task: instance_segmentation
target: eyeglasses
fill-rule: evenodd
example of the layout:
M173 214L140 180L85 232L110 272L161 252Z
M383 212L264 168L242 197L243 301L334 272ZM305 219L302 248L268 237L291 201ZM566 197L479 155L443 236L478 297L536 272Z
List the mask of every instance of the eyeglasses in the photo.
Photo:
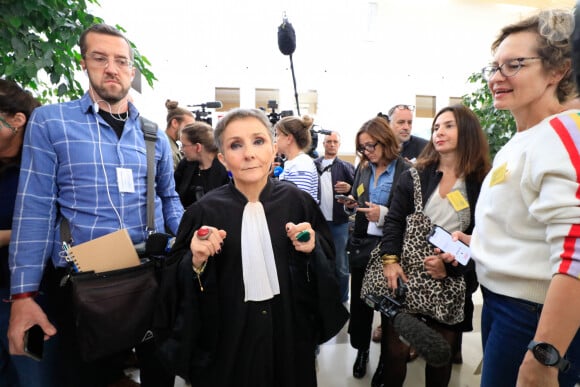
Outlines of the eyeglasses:
M107 56L95 53L92 53L86 56L94 63L95 67L102 68L107 68L110 62ZM114 63L118 68L127 70L132 68L133 63L130 59L123 57L116 57L112 59Z
M398 104L398 105L393 106L388 112L388 117L392 117L393 114L396 109L405 110L415 111L415 105Z
M521 57L519 58L513 59L506 62L499 66L495 65L490 65L482 68L481 72L484 79L488 81L493 77L495 73L499 70L501 74L505 77L511 77L517 74L522 67L524 67L523 62L529 60L542 60L542 57Z
M17 127L13 127L7 120L0 116L0 121L4 127L10 129L13 135L17 133L18 129Z
M370 143L368 143L361 145L357 147L357 151L361 153L364 153L365 151L372 152L374 151L379 142L375 142L374 144Z

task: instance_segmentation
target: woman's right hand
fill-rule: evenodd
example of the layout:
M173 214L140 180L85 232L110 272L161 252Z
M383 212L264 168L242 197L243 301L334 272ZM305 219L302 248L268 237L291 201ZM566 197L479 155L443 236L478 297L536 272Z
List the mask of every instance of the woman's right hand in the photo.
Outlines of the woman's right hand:
M196 230L190 244L190 248L192 253L192 263L194 268L199 269L203 266L210 256L220 253L223 245L223 241L226 237L227 234L225 230L218 230L217 228L209 226L202 226L197 230ZM205 231L209 229L209 234ZM208 236L201 236L204 234Z
M337 200L338 203L343 204L346 208L351 209L353 209L357 207L358 206L358 202L354 198L352 195L348 195L348 200L338 199Z
M386 279L388 283L388 287L393 290L393 291L397 289L398 285L397 281L400 276L404 283L408 282L408 279L399 263L391 263L389 264L383 265L383 274Z

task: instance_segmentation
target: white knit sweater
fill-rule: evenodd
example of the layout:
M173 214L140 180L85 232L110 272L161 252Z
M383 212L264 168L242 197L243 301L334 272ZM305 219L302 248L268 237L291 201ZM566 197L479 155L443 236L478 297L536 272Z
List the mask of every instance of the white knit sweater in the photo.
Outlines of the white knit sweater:
M556 273L564 273L580 279L580 111L574 110L549 117L530 129L516 134L496 155L492 169L483 183L475 214L475 227L471 243L472 254L475 260L478 278L483 286L496 293L543 304L551 278ZM506 174L501 172L502 166L506 168Z

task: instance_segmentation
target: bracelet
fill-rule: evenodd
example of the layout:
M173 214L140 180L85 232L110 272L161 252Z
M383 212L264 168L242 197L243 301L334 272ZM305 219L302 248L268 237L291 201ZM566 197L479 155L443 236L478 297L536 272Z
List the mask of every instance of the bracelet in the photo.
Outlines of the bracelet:
M192 268L194 272L195 272L199 283L200 289L203 293L204 289L200 278L205 269L207 264L207 260L205 261L204 261L201 267L202 268L197 269L192 262Z
M20 299L31 298L33 298L40 294L39 293L38 291L31 291L27 292L20 293L14 294L12 294L9 299L2 300L5 302L13 302Z
M384 254L386 255L381 256L381 260L384 267L385 266L389 264L398 263L399 261L398 257L395 255L390 255Z

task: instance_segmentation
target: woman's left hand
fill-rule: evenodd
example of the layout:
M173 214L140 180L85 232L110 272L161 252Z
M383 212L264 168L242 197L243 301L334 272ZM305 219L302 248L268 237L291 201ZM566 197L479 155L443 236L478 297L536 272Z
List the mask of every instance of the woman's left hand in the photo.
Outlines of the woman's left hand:
M314 250L315 246L315 233L310 224L311 223L305 222L297 224L290 222L286 224L286 230L288 238L291 240L297 252L310 253Z
M446 269L443 260L439 256L434 255L428 256L424 259L424 265L425 269L430 276L435 279L443 279L447 277Z
M378 222L380 215L380 206L376 204L369 202L365 202L365 205L369 206L367 207L361 207L357 208L357 212L361 212L365 213L365 215L366 219L370 222Z

